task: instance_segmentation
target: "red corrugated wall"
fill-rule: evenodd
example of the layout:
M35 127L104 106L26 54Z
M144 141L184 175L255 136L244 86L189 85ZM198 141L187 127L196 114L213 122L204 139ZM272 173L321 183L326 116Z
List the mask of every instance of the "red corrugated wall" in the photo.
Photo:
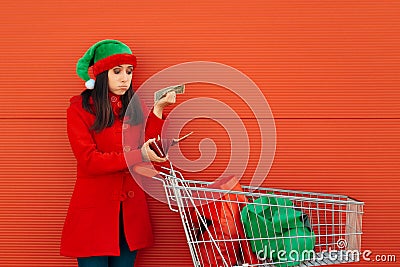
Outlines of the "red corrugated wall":
M74 184L75 162L66 137L65 122L69 97L80 93L83 89L82 81L75 75L75 63L89 45L103 38L116 38L130 45L139 59L139 66L134 75L134 84L136 88L153 74L169 66L183 62L196 60L221 62L238 69L247 75L261 88L274 114L277 132L277 144L274 162L265 186L346 194L365 201L363 248L372 250L374 254L394 254L400 259L399 211L400 109L399 77L400 49L400 2L396 0L332 1L281 0L263 1L116 1L33 1L1 1L0 32L1 39L0 60L0 266L76 266L75 260L59 256L60 233ZM169 211L166 205L150 200L156 238L155 246L140 253L137 266L192 266L178 214ZM398 266L394 263L362 262L350 266ZM209 136L204 134L186 144L197 145L195 141ZM197 96L194 84L190 96ZM249 165L254 166L256 158L252 157ZM229 102L224 93L218 97ZM198 153L186 148L188 155ZM254 172L250 167L245 174Z

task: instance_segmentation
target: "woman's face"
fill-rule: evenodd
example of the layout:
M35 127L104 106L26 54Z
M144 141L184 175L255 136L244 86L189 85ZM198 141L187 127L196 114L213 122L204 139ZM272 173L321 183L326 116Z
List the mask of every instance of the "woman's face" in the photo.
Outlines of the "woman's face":
M133 66L130 64L123 64L113 67L112 69L108 70L108 83L109 91L117 95L124 95L125 93L129 88L131 84L132 78Z

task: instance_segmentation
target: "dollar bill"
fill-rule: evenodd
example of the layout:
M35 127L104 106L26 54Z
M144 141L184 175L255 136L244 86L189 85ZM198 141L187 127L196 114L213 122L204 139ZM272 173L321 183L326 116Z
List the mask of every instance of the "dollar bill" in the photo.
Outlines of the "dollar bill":
M171 91L175 91L177 95L178 94L183 94L185 90L185 85L177 85L175 86L170 86L159 90L154 93L154 102L156 102L164 96L169 92Z

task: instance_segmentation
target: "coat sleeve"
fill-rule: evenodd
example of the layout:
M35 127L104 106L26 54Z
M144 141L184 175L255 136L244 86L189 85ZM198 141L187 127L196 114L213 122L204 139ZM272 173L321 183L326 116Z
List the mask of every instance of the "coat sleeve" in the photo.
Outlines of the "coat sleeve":
M146 125L145 132L146 140L153 138L157 138L157 135L161 137L163 129L163 127L167 127L167 121L169 121L165 119L165 115L163 112L162 118L158 118L154 113L152 108L149 114L149 116Z
M98 150L90 130L90 124L89 126L83 117L82 110L75 104L71 104L67 111L67 132L72 150L77 160L77 164L89 175L101 175L113 173L127 169L127 164L130 166L142 162L142 158L140 149L133 150L126 152L125 158L123 152L102 152Z
M149 109L142 99L140 100L143 112L143 114L145 122L145 138L144 142L148 140L149 139L156 138L156 140L158 136L162 137L163 129L168 127L169 124L169 120L164 112L162 114L162 118L158 118L154 113L153 111L154 107L149 110ZM165 134L166 130L164 133Z

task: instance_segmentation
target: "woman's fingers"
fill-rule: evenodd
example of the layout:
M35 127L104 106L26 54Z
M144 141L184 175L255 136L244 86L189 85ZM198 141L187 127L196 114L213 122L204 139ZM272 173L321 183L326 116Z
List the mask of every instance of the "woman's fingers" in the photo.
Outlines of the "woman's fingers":
M176 92L174 91L170 91L172 92L168 92L167 95L167 102L170 104L172 104L176 102Z
M167 161L167 158L162 158L158 157L154 151L149 148L148 154L150 161L156 162L160 162L159 163Z
M150 139L144 143L141 149L141 151L142 157L145 162L151 161L149 154L149 153L151 150L149 146L150 142L151 142L155 141L154 137L153 139Z
M159 162L163 162L167 161L167 160L166 156L165 158L158 157L156 153L150 148L150 143L155 142L155 140L157 139L153 138L148 140L143 144L143 146L146 152L147 157L150 161Z
M160 107L163 108L170 105L175 103L176 101L176 92L174 91L170 91L163 97L158 101L157 101L155 105Z

